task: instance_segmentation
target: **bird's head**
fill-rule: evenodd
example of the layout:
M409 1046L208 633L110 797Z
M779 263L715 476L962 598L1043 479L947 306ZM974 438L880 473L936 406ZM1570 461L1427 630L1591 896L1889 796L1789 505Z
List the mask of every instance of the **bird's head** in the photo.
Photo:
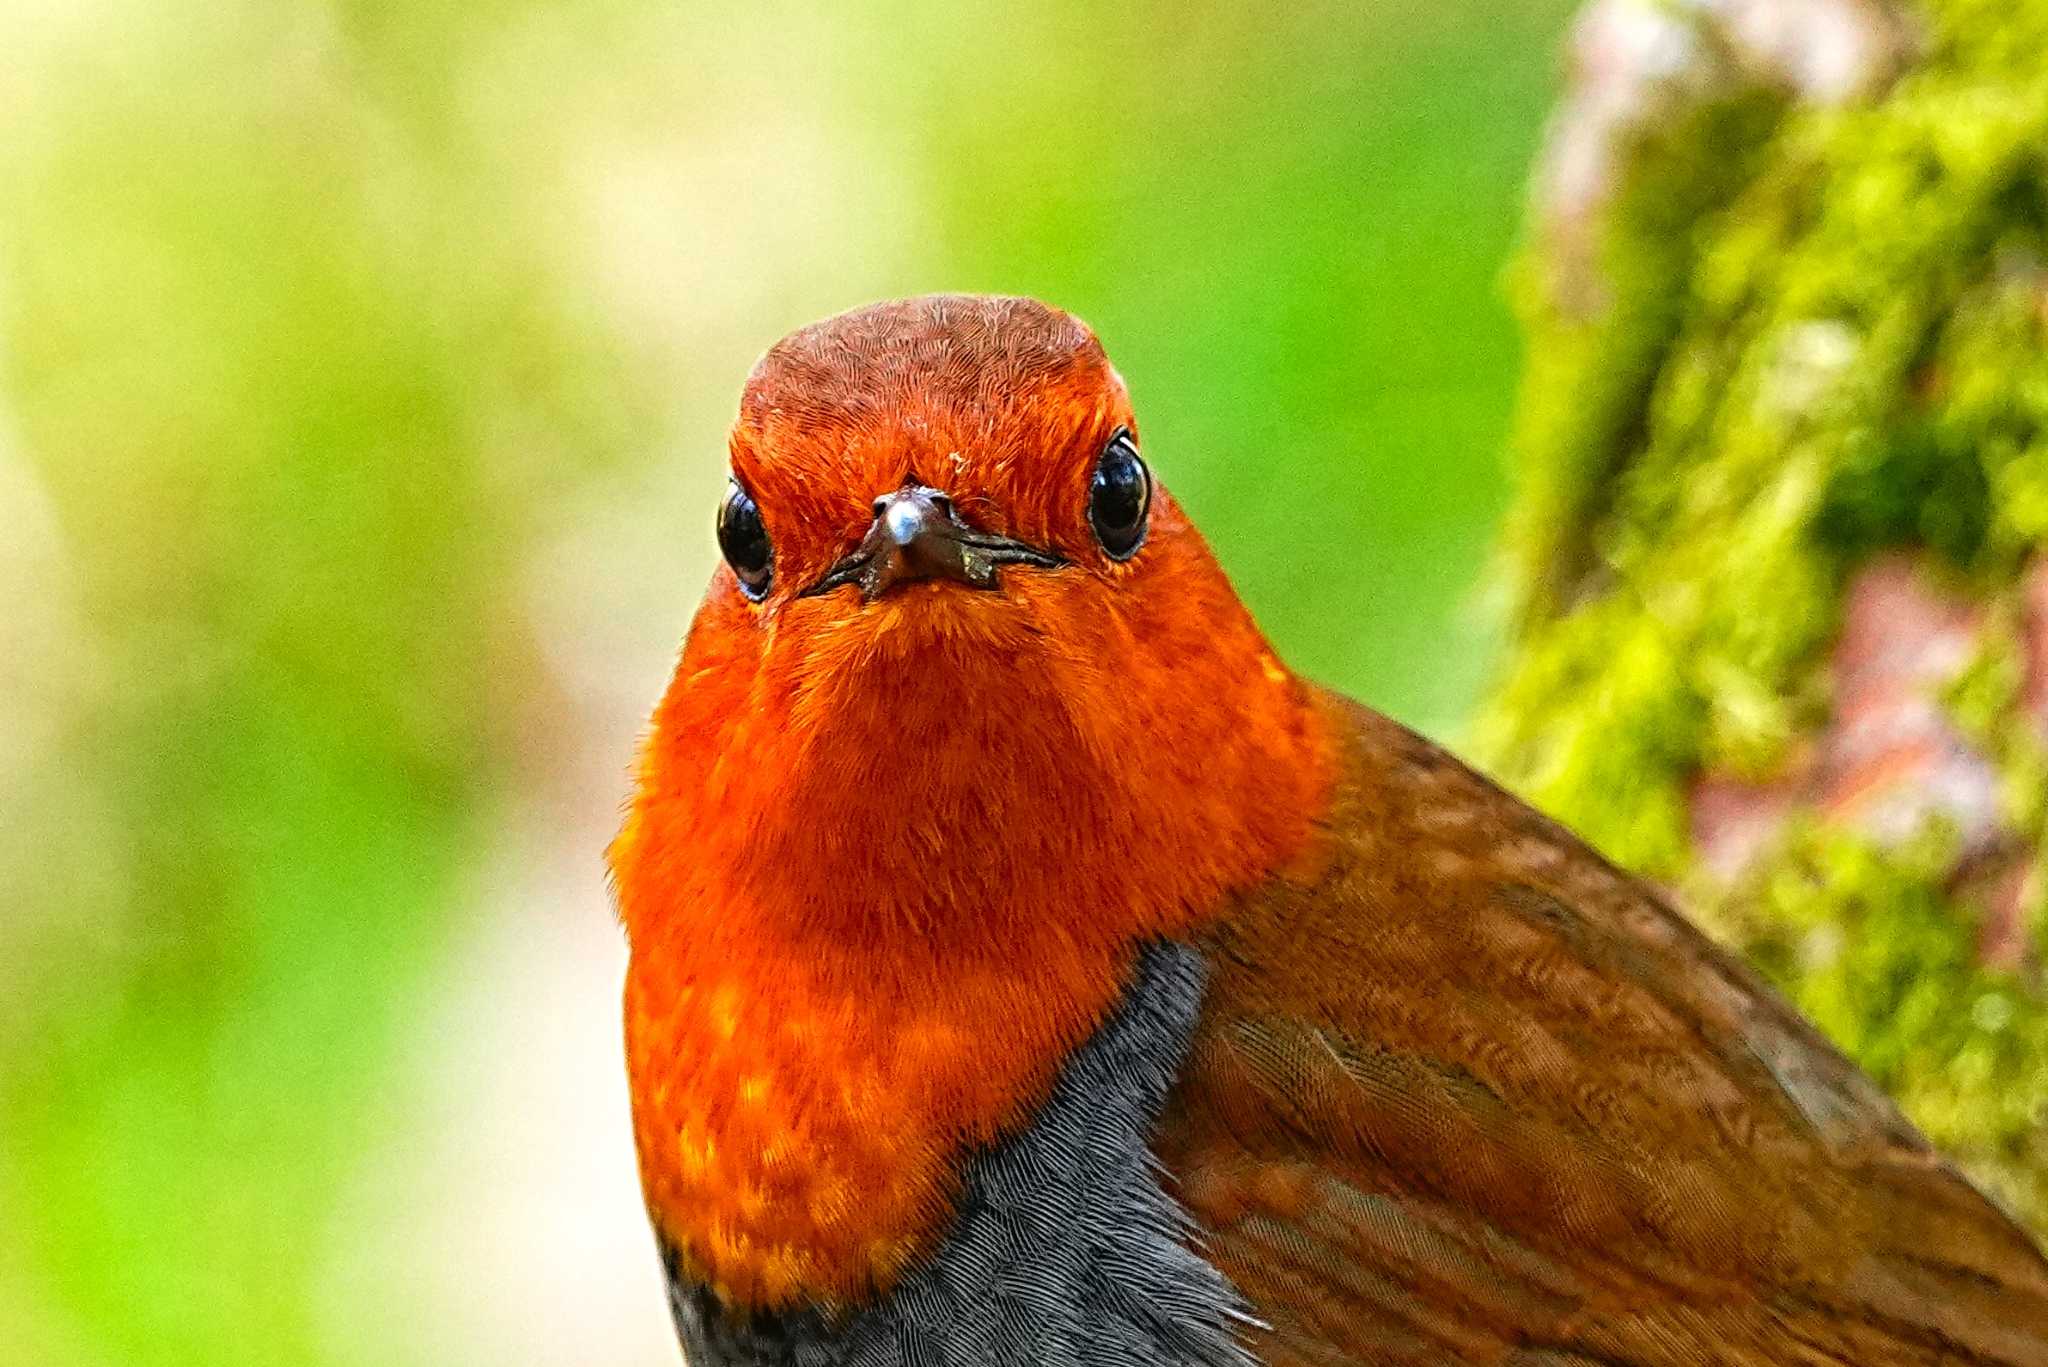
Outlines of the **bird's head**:
M1151 532L1153 493L1124 386L1091 333L1074 318L1030 300L938 297L874 306L801 330L775 346L755 367L732 438L732 481L718 519L726 566L718 590L736 592L786 629L819 630L859 620L879 639L898 623L940 632L1021 619L1026 599L1037 614L1072 612L1123 589L1164 557L1135 563ZM1159 499L1163 523L1178 521L1167 500ZM875 612L861 611L895 595L895 602Z
M982 935L1012 916L1069 916L1108 926L1165 925L1298 835L1305 794L1318 780L1303 687L1277 663L1201 538L1148 468L1126 387L1091 331L1071 315L1024 298L934 296L872 306L796 331L757 364L742 397L716 529L723 556L642 760L639 797L614 857L630 929L649 881L672 903L685 855L664 864L675 877L639 877L660 852L690 851L690 878L716 867L721 897L746 899L750 911L863 930L896 916L927 930L971 920ZM1088 906L1059 909L1081 888Z

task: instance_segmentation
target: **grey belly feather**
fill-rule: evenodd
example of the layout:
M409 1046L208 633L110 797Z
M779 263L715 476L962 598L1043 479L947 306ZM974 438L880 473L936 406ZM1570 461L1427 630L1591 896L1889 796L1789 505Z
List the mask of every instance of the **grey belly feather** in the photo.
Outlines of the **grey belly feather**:
M928 1261L875 1305L833 1321L813 1309L767 1315L729 1314L707 1290L680 1279L670 1261L670 1300L679 1337L693 1367L1253 1367L1236 1331L1247 1322L1243 1303L1221 1274L1194 1251L1191 1219L1167 1190L1148 1143L1199 1016L1206 975L1202 959L1186 946L1160 942L1141 951L1134 979L1117 1011L1068 1062L1049 1101L1027 1129L969 1160L958 1220Z

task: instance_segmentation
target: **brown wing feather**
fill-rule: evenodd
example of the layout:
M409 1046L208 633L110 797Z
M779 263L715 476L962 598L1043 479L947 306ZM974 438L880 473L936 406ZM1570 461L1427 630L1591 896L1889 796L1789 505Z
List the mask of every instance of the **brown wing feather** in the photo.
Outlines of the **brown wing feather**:
M1272 1326L1256 1346L1269 1367L1379 1363L2048 1363L2048 1268L2030 1240L1941 1160L1878 1090L1781 1001L1641 884L1432 745L1384 719L1332 697L1350 746L1322 862L1248 897L1207 942L1216 968L1207 1014L1160 1144L1206 1234L1206 1248Z

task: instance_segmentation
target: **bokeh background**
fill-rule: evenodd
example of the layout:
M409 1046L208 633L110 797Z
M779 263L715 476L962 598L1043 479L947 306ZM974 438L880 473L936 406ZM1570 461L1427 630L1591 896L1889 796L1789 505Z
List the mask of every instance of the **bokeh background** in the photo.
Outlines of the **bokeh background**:
M1148 457L1199 520L1287 658L1433 733L1456 734L1497 654L1498 626L1478 588L1509 487L1504 450L1519 358L1502 282L1558 69L1565 0L1391 0L1270 7L1137 3L742 5L646 0L394 4L359 0L0 0L0 1361L31 1367L179 1364L634 1364L674 1360L631 1168L615 1013L623 951L599 871L634 739L710 570L726 421L752 358L789 327L872 298L943 288L1034 293L1078 311L1105 337L1145 417Z

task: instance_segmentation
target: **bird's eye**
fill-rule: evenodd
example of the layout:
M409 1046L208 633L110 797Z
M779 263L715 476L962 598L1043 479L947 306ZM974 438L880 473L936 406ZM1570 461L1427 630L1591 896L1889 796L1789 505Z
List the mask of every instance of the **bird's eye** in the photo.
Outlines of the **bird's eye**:
M759 601L767 592L772 578L773 546L754 498L734 479L718 512L717 537L723 555L737 577L743 592L750 600Z
M1105 447L1097 465L1090 490L1088 511L1091 524L1104 551L1115 561L1129 560L1142 546L1146 537L1152 488L1149 473L1128 430L1119 428Z

